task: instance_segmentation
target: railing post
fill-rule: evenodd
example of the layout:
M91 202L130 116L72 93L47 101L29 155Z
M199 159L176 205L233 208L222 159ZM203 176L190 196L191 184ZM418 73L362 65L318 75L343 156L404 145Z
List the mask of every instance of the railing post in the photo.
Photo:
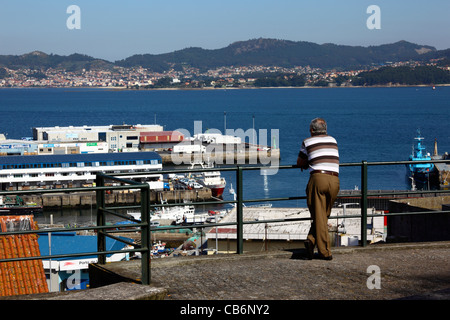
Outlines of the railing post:
M141 227L141 241L142 249L146 250L141 252L142 258L141 260L142 284L149 285L151 280L151 271L150 267L151 259L150 253L151 247L150 239L151 240L150 220L149 191L149 187L142 187L141 190L141 223L144 223L145 225Z
M242 167L238 166L236 172L237 194L236 219L237 225L237 254L242 254L243 252L243 172Z
M363 162L362 160L361 173L361 246L364 247L367 245L367 191L367 162L365 159Z
M105 226L105 215L104 211L105 203L105 190L101 189L96 189L96 196L97 218L97 226ZM102 252L106 251L106 238L103 230L97 230L97 251ZM104 187L104 179L101 175L96 175L96 187ZM106 264L106 254L98 254L98 264Z

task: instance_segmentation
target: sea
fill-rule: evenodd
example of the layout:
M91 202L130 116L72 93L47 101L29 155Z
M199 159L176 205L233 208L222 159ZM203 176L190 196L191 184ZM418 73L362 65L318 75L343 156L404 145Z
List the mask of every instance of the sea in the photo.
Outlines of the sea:
M302 140L309 136L309 122L316 117L322 117L328 122L328 133L338 140L341 163L352 163L408 160L418 129L425 139L424 143L428 152L433 153L436 139L439 155L450 151L450 87L440 86L434 88L425 86L420 87L323 88L216 89L212 90L134 90L39 88L16 89L8 88L0 89L0 133L6 134L8 139L19 139L32 136L32 127L126 124L160 124L167 130L182 130L193 135L201 132L235 132L255 129L256 137L249 134L247 142L255 142L279 148L281 153L280 165L295 165ZM256 170L244 172L244 199L261 199L304 196L309 174L299 169L282 169L275 173ZM373 190L407 190L411 188L404 165L389 166L368 166L368 189ZM340 167L341 190L352 190L361 188L360 167ZM223 199L232 201L233 195L229 191L230 186L236 189L235 172L222 172L228 181ZM278 207L305 207L304 199L271 203ZM92 219L92 210L80 214ZM59 212L56 216L63 217L65 213Z

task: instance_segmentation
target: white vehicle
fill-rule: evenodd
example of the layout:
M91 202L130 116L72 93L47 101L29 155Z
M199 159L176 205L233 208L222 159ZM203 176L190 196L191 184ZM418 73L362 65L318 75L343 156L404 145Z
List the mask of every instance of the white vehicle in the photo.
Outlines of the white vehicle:
M194 141L200 141L209 144L213 143L216 144L240 144L242 141L240 137L230 136L232 135L226 135L211 133L203 133L205 134L200 134L194 135Z
M203 185L200 184L193 179L185 178L181 178L183 179L179 179L179 181L187 186L192 189L199 189L203 188Z
M194 153L205 153L206 151L206 147L198 144L178 144L173 147L173 152L176 153L185 153L189 154Z

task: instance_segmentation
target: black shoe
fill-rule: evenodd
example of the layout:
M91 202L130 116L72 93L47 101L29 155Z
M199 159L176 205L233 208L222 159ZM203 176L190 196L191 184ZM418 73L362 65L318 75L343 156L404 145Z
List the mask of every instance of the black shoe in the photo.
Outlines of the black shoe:
M333 259L332 256L333 255L327 256L326 257L319 254L316 256L316 259L324 260L328 260L329 261Z
M314 255L314 247L310 241L308 240L307 239L304 243L304 244L306 251L306 256L308 260L312 260Z

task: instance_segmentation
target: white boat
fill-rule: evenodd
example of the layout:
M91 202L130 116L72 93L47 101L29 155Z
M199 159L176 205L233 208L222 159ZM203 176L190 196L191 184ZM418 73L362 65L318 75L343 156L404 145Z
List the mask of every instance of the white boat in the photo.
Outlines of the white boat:
M220 198L223 194L226 185L226 181L221 175L219 171L210 171L206 172L203 172L201 176L197 181L202 185L205 187L210 188L212 193L212 196L216 198Z
M186 204L185 205L166 207L162 207L150 213L150 222L153 223L160 222L161 224L165 222L169 222L171 224L182 224L186 216L191 216L195 214L195 206ZM137 220L141 220L141 211L135 211L133 212L127 212L127 214L131 216ZM167 201L161 201L162 204L167 204Z
M221 171L207 171L202 173L196 177L196 181L197 180L199 184L210 189L212 193L212 196L216 198L220 198L223 194L226 184L225 178L221 177ZM195 163L191 163L191 169L198 165L202 168L214 168L214 164L209 161L205 164L204 162Z
M208 222L208 218L211 216L207 213L191 213L183 216L183 223L186 224L204 224L202 223Z

